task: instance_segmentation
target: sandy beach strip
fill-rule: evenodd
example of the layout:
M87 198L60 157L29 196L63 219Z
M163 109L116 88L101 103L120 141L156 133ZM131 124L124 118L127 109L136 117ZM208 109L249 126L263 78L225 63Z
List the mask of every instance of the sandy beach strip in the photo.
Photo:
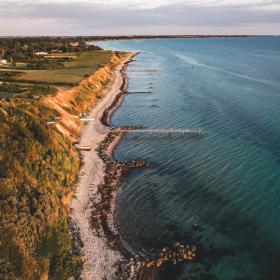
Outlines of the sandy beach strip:
M81 151L82 161L82 167L79 174L79 181L76 189L75 198L70 202L71 212L71 219L74 226L78 229L80 238L83 245L81 251L84 258L84 266L82 272L82 279L98 280L105 279L113 279L117 271L117 264L123 261L123 257L121 253L109 246L105 233L101 235L96 233L91 225L92 206L95 202L98 203L101 199L98 189L104 182L105 171L106 165L101 159L96 151L102 141L104 141L110 132L110 128L101 121L104 114L110 107L121 94L125 83L127 82L123 72L128 62L132 60L136 53L130 53L127 59L116 68L114 80L111 86L107 91L103 99L89 111L88 118L95 120L86 124L82 129L79 146L83 146L90 147L90 151ZM116 107L121 103L117 102ZM110 149L110 155L113 149Z

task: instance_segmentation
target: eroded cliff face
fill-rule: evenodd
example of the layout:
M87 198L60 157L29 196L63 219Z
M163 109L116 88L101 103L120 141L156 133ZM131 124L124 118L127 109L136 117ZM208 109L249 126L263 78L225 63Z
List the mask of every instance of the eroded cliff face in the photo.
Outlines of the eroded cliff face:
M46 105L55 110L60 118L59 120L55 121L55 125L58 130L73 141L77 140L80 134L81 124L80 118L82 114L95 105L98 100L106 94L106 90L114 80L114 73L116 66L123 62L127 58L129 54L125 53L113 53L110 61L87 79L83 80L78 86L70 89L59 89L57 94L54 96L46 97L44 101Z

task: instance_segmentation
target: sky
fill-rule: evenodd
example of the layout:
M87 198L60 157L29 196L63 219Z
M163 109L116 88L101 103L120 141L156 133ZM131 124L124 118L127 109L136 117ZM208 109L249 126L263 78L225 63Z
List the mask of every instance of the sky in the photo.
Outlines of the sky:
M253 35L280 35L280 0L0 0L0 36L17 35L131 35L179 35L183 34L222 35L234 34Z

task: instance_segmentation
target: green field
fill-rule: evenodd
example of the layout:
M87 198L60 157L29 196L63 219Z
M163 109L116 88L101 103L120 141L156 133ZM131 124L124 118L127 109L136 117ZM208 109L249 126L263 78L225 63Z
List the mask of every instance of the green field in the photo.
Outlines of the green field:
M0 90L0 98L10 98L15 94L17 93L5 92L1 92Z
M109 51L92 51L90 52L85 52L78 56L73 61L64 63L66 67L61 69L47 70L26 70L21 76L17 77L17 80L31 81L46 82L50 84L60 83L73 84L77 84L85 78L85 75L91 75L102 66L107 63L113 53Z

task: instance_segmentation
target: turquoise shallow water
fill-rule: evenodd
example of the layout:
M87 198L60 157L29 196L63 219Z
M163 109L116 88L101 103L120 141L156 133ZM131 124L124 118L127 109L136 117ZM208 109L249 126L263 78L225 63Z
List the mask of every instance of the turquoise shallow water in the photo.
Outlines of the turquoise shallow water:
M127 50L135 50L143 52L130 65L127 72L129 79L129 91L150 91L152 94L129 94L114 115L112 121L113 125L139 125L150 128L203 128L204 134L202 138L184 139L173 139L126 136L115 151L116 158L120 160L143 159L152 163L151 168L131 172L118 192L117 223L121 233L130 246L141 252L149 253L150 249L172 244L177 240L190 244L196 244L199 249L199 258L196 263L167 268L161 279L176 279L263 280L280 279L280 84L280 38L264 38L144 40L101 42L101 46L108 49ZM195 223L199 225L199 229L192 229Z

